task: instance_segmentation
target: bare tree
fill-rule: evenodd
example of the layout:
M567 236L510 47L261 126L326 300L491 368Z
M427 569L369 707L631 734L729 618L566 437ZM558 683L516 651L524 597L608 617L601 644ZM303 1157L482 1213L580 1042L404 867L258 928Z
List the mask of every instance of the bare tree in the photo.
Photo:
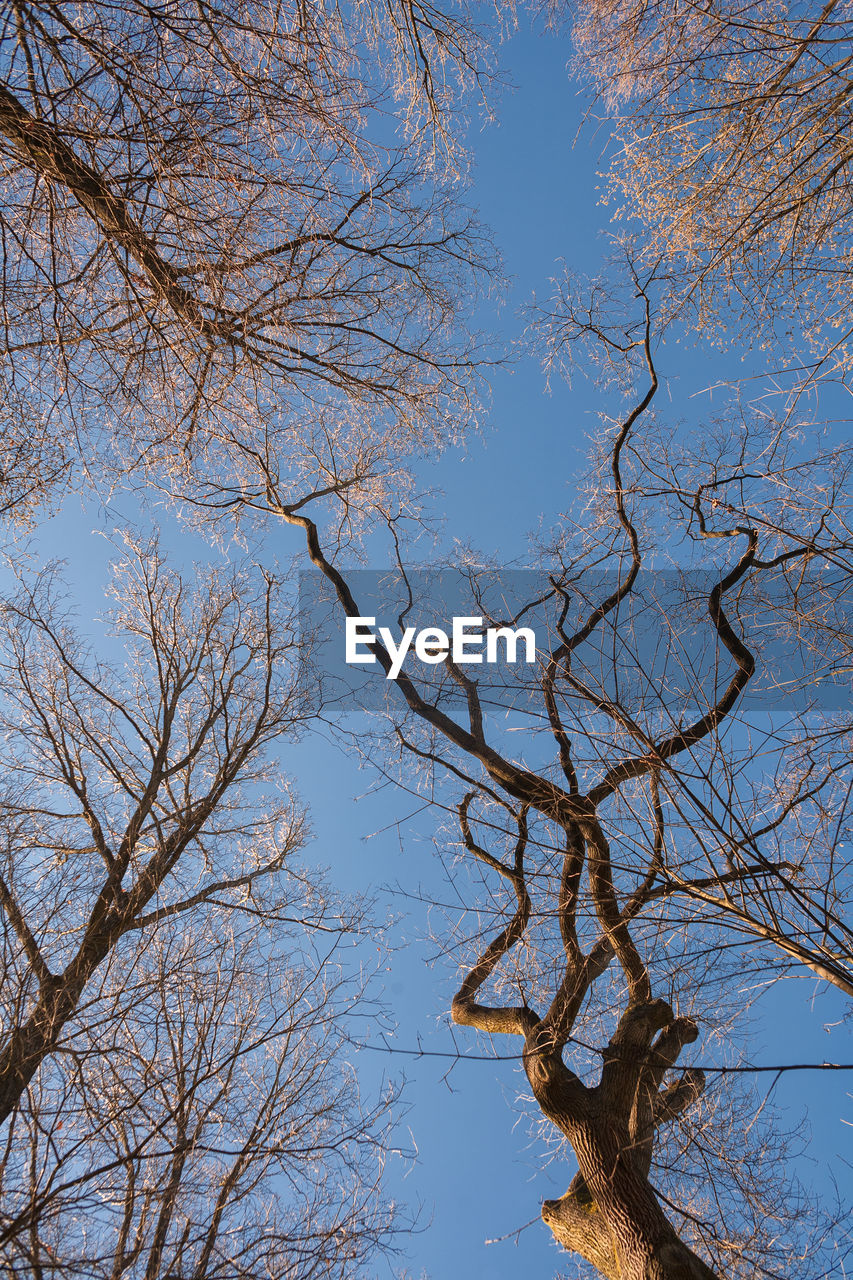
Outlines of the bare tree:
M296 932L262 920L263 892L254 897L256 913L237 921L232 907L214 905L179 920L173 918L117 948L75 1022L14 1107L3 1141L0 1255L12 1273L23 1276L157 1277L352 1276L393 1238L397 1215L383 1199L380 1183L394 1098L390 1093L370 1105L361 1097L346 1057L346 1020L363 1003L363 993L329 958L345 929L358 930L358 915L342 916L329 895L313 924L328 945L313 950ZM282 903L274 902L271 920L276 922Z
M279 418L297 483L323 430L354 404L379 440L392 428L397 452L465 405L471 380L473 345L447 322L464 308L470 285L469 260L481 256L481 236L444 181L453 167L456 84L488 77L487 50L465 18L410 4L335 6L296 4L272 8L241 0L152 11L132 1L125 5L10 4L3 13L4 81L0 91L0 234L3 240L2 297L6 505L31 502L70 466L179 469L225 440L251 438L259 423ZM396 92L410 132L406 145L388 142L386 98Z
M824 6L714 3L702 7L595 0L578 11L575 29L580 54L575 67L607 107L617 137L610 156L610 176L626 217L642 219L644 242L652 258L664 255L680 301L689 296L702 327L731 335L739 316L738 336L758 330L764 342L776 341L785 363L808 362L807 376L847 373L850 355L850 145L851 43L849 6L832 0ZM800 348L802 330L813 345L811 358Z
M299 722L300 702L291 694L293 637L272 598L273 580L262 576L259 585L216 573L188 588L152 549L130 554L118 572L113 620L129 646L126 668L94 661L57 611L55 577L46 574L4 607L3 700L5 794L3 798L4 850L0 889L5 927L2 992L5 1028L0 1059L2 1117L6 1118L47 1055L53 1052L93 978L121 941L201 904L251 893L254 883L278 872L304 838L304 816L285 792L265 807L250 794L269 772L264 749Z
M489 54L466 14L417 5L195 4L157 10L139 4L66 6L49 2L3 9L0 102L2 365L0 472L3 511L21 520L67 478L153 476L165 488L197 472L225 487L237 452L274 448L291 497L343 488L351 501L398 481L400 459L416 445L441 443L470 400L476 343L450 323L468 306L472 263L489 259L480 231L458 202L460 159L454 116L461 92L488 79ZM114 624L131 645L131 668L95 661L62 619L50 573L5 606L2 709L6 784L2 798L0 1115L11 1134L3 1168L3 1259L19 1270L107 1275L322 1274L334 1267L349 1274L388 1236L392 1219L378 1204L376 1156L384 1131L345 1079L333 972L315 958L302 988L278 933L292 919L342 934L356 926L348 915L334 923L310 884L296 905L287 866L305 836L304 816L286 790L269 798L267 748L306 714L292 671L293 634L274 579L179 581L155 551L127 559ZM226 941L236 919L261 921L254 943ZM264 960L288 990L261 983Z
M3 752L0 985L3 1014L0 1077L4 1134L0 1164L0 1257L19 1276L171 1277L352 1275L394 1236L397 1214L382 1200L381 1179L394 1095L363 1101L344 1053L353 1016L377 1010L348 972L347 945L364 930L366 902L346 901L293 860L306 839L306 818L269 758L270 745L297 730L307 710L292 629L274 577L253 567L210 573L187 585L153 546L130 548L116 568L110 624L121 640L118 661L96 661L63 615L56 572L21 580L19 594L3 606Z
M643 676L640 654L622 646L622 665L636 670L625 686L636 696L636 678L673 725L664 697L649 687L655 676L694 692L699 739L689 743L671 735L676 751L689 750L689 773L681 777L676 819L697 845L703 872L738 886L717 894L710 883L693 887L696 899L729 915L732 926L767 940L848 995L853 994L853 952L848 924L850 873L843 832L849 821L849 721L844 694L849 684L851 576L850 478L852 461L848 443L825 439L819 449L796 431L788 413L779 420L763 406L742 407L735 398L726 414L696 428L658 421L648 408L642 431L625 440L632 500L654 563L726 567L723 549L742 543L743 553L727 575L737 622L720 630L716 663L725 653L736 668L721 723L727 721L727 741L697 760L695 746L716 729L713 699L701 691L700 653L685 640L704 592L688 578L658 605L666 657ZM629 370L640 351L650 361L649 324L613 328L614 312L600 287L594 291L604 305L589 309L569 282L542 318L554 359L577 365L576 344L603 352L608 374ZM594 518L607 530L610 504L619 501L612 456L604 449L595 476ZM626 705L622 729L636 733L630 706ZM631 617L613 627L633 637L635 622ZM563 562L565 553L558 540L548 550ZM764 731L755 721L772 711ZM660 549L681 545L677 558ZM715 602L708 596L708 613L713 621Z
M437 667L403 666L394 684L407 716L397 724L398 743L430 769L430 795L436 795L434 775L466 790L457 810L463 850L509 890L512 908L480 944L452 1003L453 1020L481 1032L518 1037L531 1090L542 1114L569 1143L579 1170L564 1198L544 1204L543 1217L559 1241L613 1280L742 1274L784 1266L785 1244L761 1226L760 1196L740 1194L726 1207L721 1189L734 1169L709 1170L694 1199L685 1190L685 1165L670 1167L669 1127L700 1112L706 1074L682 1058L715 1015L701 1004L709 981L718 1007L725 1004L727 968L708 961L729 948L740 967L804 965L849 994L853 989L849 862L838 838L850 800L849 722L793 697L780 722L757 728L748 698L754 689L783 708L765 631L768 612L790 649L808 653L822 621L840 647L821 648L816 678L829 681L849 659L849 625L833 631L826 602L842 607L850 579L849 462L844 451L802 454L785 425L761 420L703 429L701 442L670 439L650 415L657 388L649 290L634 277L644 313L621 327L586 306L560 315L559 341L592 341L622 378L646 377L645 391L604 435L583 520L566 528L547 549L553 640L536 681L510 703L525 738L502 730L507 703L480 672L476 681L446 654ZM331 585L345 617L366 614L309 509L289 504L269 467L241 488L246 502L304 530L309 557ZM695 549L676 573L678 600L650 597L645 570L668 563L662 550L679 542ZM405 620L411 626L419 604L400 558ZM380 675L393 671L389 649L372 641ZM489 615L474 568L472 614ZM662 1167L677 1179L668 1196L657 1182ZM641 638L650 613L654 622L652 649ZM514 622L537 603L529 599L515 613ZM806 571L822 570L811 589ZM688 642L698 627L699 650Z

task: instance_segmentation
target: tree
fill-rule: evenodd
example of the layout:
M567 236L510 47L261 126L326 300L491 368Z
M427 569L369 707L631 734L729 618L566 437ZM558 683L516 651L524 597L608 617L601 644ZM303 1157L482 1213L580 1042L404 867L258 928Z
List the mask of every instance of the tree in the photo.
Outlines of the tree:
M85 989L121 940L217 896L247 892L255 881L275 874L303 840L304 822L293 802L282 796L265 809L247 801L245 792L266 777L265 749L297 724L303 707L288 687L292 634L272 599L272 578L252 587L212 575L188 589L154 548L130 555L118 572L113 622L129 645L127 673L92 659L57 613L56 584L48 574L4 606L5 642L3 665L6 794L2 805L6 831L5 867L0 893L8 933L2 987L5 1033L0 1058L0 1115L5 1119L44 1059L53 1052Z
M4 81L0 93L2 279L6 507L22 513L74 465L95 475L181 470L201 456L213 467L235 440L249 442L275 424L287 441L292 483L321 479L324 465L346 446L356 412L388 465L424 433L433 435L466 400L472 373L472 342L448 330L470 287L468 260L481 254L481 237L445 183L454 153L451 88L454 78L486 78L485 48L464 20L413 4L267 7L247 1L150 9L132 2L117 6L12 5L3 17ZM394 91L404 102L410 136L405 145L387 142L384 97Z
M796 1229L785 1246L761 1224L778 1212L749 1180L748 1166L707 1168L691 1199L686 1165L691 1144L702 1146L704 1071L681 1061L705 1025L719 1030L730 972L718 960L721 946L734 951L738 968L804 965L848 993L853 989L849 861L837 838L850 798L849 722L795 696L779 720L757 728L747 695L758 689L780 706L765 631L769 611L787 646L803 655L802 684L829 680L849 659L849 628L838 632L826 607L843 608L849 583L849 464L844 451L802 452L783 423L762 420L702 428L699 441L670 436L650 415L659 380L654 359L650 287L634 277L644 314L622 325L564 296L556 330L561 343L591 341L625 377L647 379L631 410L605 432L584 517L548 545L545 576L553 639L531 685L474 679L447 655L434 667L404 666L395 682L406 716L395 723L398 745L429 769L429 793L445 808L456 786L461 843L468 855L511 890L511 915L485 886L487 919L503 914L467 965L451 1011L456 1024L517 1038L537 1108L570 1145L579 1169L564 1198L544 1204L543 1217L559 1241L613 1280L768 1273L796 1246ZM289 505L270 467L242 485L244 500L305 531L307 551L349 619L377 612L363 604L307 508ZM419 601L396 538L401 601L388 600L388 615L434 622L435 601ZM486 581L473 565L470 613L496 624L531 613L542 597L488 612ZM660 549L682 542L691 548L675 577L676 605L649 586L644 571L667 563ZM682 1119L689 1129L673 1169L667 1130ZM393 670L391 654L379 640L372 642L380 676ZM500 730L508 705L526 731L523 739ZM657 1180L675 1174L670 1197ZM732 1177L736 1195L726 1204L724 1188ZM816 1260L818 1234L805 1246ZM809 645L824 632L814 661ZM684 1219L677 1232L666 1209Z
M850 239L850 6L830 1L817 11L799 3L714 3L700 7L605 0L582 7L574 29L579 51L577 69L611 114L616 142L611 152L610 177L625 219L640 219L642 242L651 262L662 255L673 280L676 306L689 298L695 320L705 329L730 336L739 316L738 336L759 333L766 343L774 342L786 363L807 362L802 377L845 376L849 367ZM801 349L801 330L811 343L812 356Z
M342 947L363 930L367 904L344 901L293 862L306 837L306 818L268 758L271 744L297 730L309 707L298 677L296 643L272 575L243 568L199 576L188 586L154 547L129 548L115 571L111 624L122 640L119 662L97 662L62 615L56 573L21 580L18 596L3 606L3 679L2 926L0 1096L6 1129L0 1160L0 1256L20 1275L244 1276L259 1266L272 1276L348 1274L393 1236L395 1214L382 1204L380 1182L392 1097L363 1104L344 1056L348 1019L370 1006L361 984L348 977Z
M255 893L252 917L215 902L187 917L166 919L137 943L118 948L52 1057L44 1062L11 1113L2 1150L0 1256L11 1274L23 1276L152 1277L351 1276L391 1245L401 1222L380 1188L394 1098L390 1093L370 1105L360 1095L346 1056L346 1026L359 1007L370 1008L358 986L327 958L345 929L360 930L358 917L327 896L311 925L329 945L315 949L280 923L281 902L273 903L272 927L262 921L265 893ZM303 875L293 887L301 897Z
M746 549L736 608L740 633L724 633L720 640L741 671L743 706L735 699L726 714L740 719L742 730L713 761L716 777L707 794L686 790L680 820L693 830L688 812L697 808L727 852L726 864L756 857L767 873L750 899L706 899L739 921L737 926L766 939L848 995L853 994L850 933L844 922L848 910L849 870L843 835L848 819L849 724L843 694L849 670L851 557L850 500L851 457L847 442L825 438L822 449L794 430L791 418L736 401L711 425L673 427L651 417L640 437L630 441L633 500L640 504L651 555L664 565L664 546L719 547L754 536L755 550ZM638 326L616 326L617 309L598 284L594 309L583 302L579 283L567 279L550 308L539 317L555 362L578 365L577 344L592 358L591 346L603 349L609 376L630 367L638 348ZM663 607L684 628L694 588L687 582ZM742 796L738 776L758 754L763 762ZM780 717L761 734L752 719L770 705ZM688 662L697 658L681 640L669 638ZM679 678L696 687L701 682L696 667ZM685 549L678 558L683 565L703 560Z
M344 476L352 506L382 485L403 485L399 460L414 447L439 443L471 394L476 342L450 323L468 306L473 262L491 260L472 217L460 208L454 114L460 90L489 78L487 50L465 15L417 5L269 5L65 6L49 2L5 10L0 104L3 398L0 473L3 513L24 522L63 484L179 485L192 474L228 484L234 451L275 448L294 501ZM266 803L267 748L308 713L292 672L293 638L275 580L181 583L154 552L125 567L129 595L117 605L116 627L134 646L132 675L92 662L57 615L50 575L8 604L4 684L8 793L4 798L3 940L0 1114L15 1139L4 1160L4 1259L37 1275L68 1268L107 1274L239 1274L252 1265L287 1276L353 1269L389 1236L393 1216L379 1205L375 1162L384 1130L335 1072L345 1071L333 973L318 960L280 1012L262 982L262 956L293 987L281 950L291 914L288 867L305 834L299 807L285 795ZM265 921L253 943L213 944L236 916ZM330 927L313 889L296 913L310 928ZM316 1130L295 1155L278 1144L285 1123ZM214 1100L176 1069L214 1071L220 1092ZM221 1010L193 1011L190 993L232 993ZM141 1057L168 1027L172 1037L156 1073ZM133 975L136 1004L127 1007L120 983ZM293 1178L292 1205L277 1190L279 1176ZM109 1046L129 1078L115 1079ZM234 1085L251 1068L256 1090ZM334 928L354 929L351 908ZM331 1203L335 1178L346 1203ZM177 1097L161 1096L180 1077Z

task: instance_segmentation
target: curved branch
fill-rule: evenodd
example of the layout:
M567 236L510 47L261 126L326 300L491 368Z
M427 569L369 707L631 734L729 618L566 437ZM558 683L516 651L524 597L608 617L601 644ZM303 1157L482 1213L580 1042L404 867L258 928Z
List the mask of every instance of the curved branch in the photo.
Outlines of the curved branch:
M468 808L475 793L469 792L457 808L465 847L479 859L510 881L515 891L517 906L512 920L489 945L465 978L452 1003L451 1010L453 1019L457 1024L471 1026L478 1030L526 1036L539 1025L539 1017L527 1006L496 1008L475 1003L474 996L502 959L524 935L530 917L531 904L524 877L523 861L527 838L527 808L523 807L517 818L518 834L513 867L508 867L481 848L473 839L468 819Z
M597 914L627 978L632 1005L645 1005L651 1000L651 986L647 970L632 939L625 915L619 908L613 883L609 844L598 820L586 824L587 857L591 889Z
M128 254L144 272L156 295L166 301L173 312L202 336L210 338L231 337L230 326L224 327L205 318L198 300L181 285L177 269L163 258L152 241L132 218L124 201L112 192L103 177L78 157L49 122L36 118L4 86L0 86L0 128L23 161L45 180L61 184L87 212L108 241Z
M735 661L737 668L722 696L708 711L693 724L653 746L646 755L626 760L608 771L599 783L590 790L589 799L595 807L615 792L623 782L642 776L679 753L691 747L715 730L729 713L748 684L755 670L755 658L733 629L723 608L722 600L726 591L742 579L754 562L759 537L754 531L745 528L738 530L749 538L747 548L734 567L714 587L709 596L708 610L718 636Z

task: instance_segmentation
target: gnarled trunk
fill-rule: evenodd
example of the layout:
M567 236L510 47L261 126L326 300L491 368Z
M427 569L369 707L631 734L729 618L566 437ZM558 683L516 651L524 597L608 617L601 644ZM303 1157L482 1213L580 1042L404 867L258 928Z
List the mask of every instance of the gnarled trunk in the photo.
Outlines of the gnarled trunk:
M677 1082L661 1090L661 1079L684 1045L696 1038L696 1026L688 1019L675 1019L667 1003L654 1000L628 1006L609 1044L598 1086L586 1089L568 1069L558 1053L543 1052L535 1034L528 1039L527 1073L540 1109L570 1141L580 1169L563 1198L544 1202L541 1215L561 1245L591 1263L606 1280L719 1280L713 1271L681 1240L664 1213L648 1179L656 1130L690 1105L703 1089L704 1079L699 1071L686 1071Z
M606 1123L572 1127L571 1141L582 1169L562 1198L543 1203L542 1217L561 1246L583 1257L607 1280L719 1280L715 1273L678 1238L677 1234L664 1215L645 1176L634 1165L612 1130L608 1135ZM590 1192L587 1176L596 1188L596 1193Z

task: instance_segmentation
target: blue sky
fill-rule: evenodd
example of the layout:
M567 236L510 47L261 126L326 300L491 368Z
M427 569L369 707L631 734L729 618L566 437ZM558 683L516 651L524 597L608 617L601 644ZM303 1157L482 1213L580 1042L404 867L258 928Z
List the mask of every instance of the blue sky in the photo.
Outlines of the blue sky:
M498 99L496 122L469 130L474 159L472 200L484 222L492 228L505 265L506 302L497 312L484 309L483 326L496 328L504 342L520 342L526 325L520 310L535 297L544 302L563 259L578 263L591 273L603 262L608 247L600 232L607 215L599 205L600 185L595 169L601 142L576 141L584 107L567 75L568 41L521 30L501 48L511 86ZM585 456L587 432L595 430L598 404L593 389L581 378L573 392L557 378L548 389L538 360L516 354L516 360L492 373L490 411L480 436L470 441L465 459L441 463L436 469L455 536L513 560L524 552L527 534L537 527L541 515L553 516L571 501L574 480Z
M483 1242L518 1230L537 1217L541 1200L564 1192L574 1169L558 1162L544 1164L543 1147L530 1137L526 1113L515 1103L526 1084L515 1064L409 1058L362 1050L355 1061L365 1082L377 1081L382 1073L407 1077L410 1109L399 1140L417 1149L416 1162L391 1161L390 1180L402 1199L422 1207L422 1231L410 1240L407 1265L413 1277L503 1277L573 1275L574 1264L552 1246L550 1233L537 1222L500 1244ZM504 256L509 284L505 306L482 319L512 341L524 327L517 310L534 294L545 296L560 259L592 271L607 249L601 233L610 214L601 207L597 163L603 138L577 135L584 107L567 75L568 43L560 37L521 32L503 47L504 64L515 87L501 95L497 123L470 130L475 162L472 197ZM549 394L537 360L524 356L493 375L491 412L462 459L452 454L422 469L424 481L443 490L447 534L511 562L525 558L527 533L569 505L601 400L581 377L572 390L556 379ZM284 756L312 810L315 840L310 857L331 867L342 888L401 884L410 892L440 893L444 882L434 860L427 817L415 814L417 801L376 787L376 779L318 733ZM418 904L397 899L392 908L403 916L393 930L398 948L387 963L386 998L400 1023L393 1044L453 1052L447 1013L456 975L452 964L436 958L428 940L429 916ZM853 1040L837 1022L846 1012L839 996L821 991L810 978L791 979L772 988L760 1005L751 1052L754 1061L853 1060ZM800 1176L824 1187L827 1167L850 1185L851 1084L842 1075L791 1075L781 1078L773 1097L797 1119L807 1105L813 1138ZM96 517L69 501L61 517L47 523L35 546L40 554L67 555L83 621L100 609L98 585L111 548L91 531ZM672 394L712 382L715 356L696 348L680 356ZM459 1049L477 1052L475 1040L457 1031ZM327 800L330 770L337 784L334 805Z

